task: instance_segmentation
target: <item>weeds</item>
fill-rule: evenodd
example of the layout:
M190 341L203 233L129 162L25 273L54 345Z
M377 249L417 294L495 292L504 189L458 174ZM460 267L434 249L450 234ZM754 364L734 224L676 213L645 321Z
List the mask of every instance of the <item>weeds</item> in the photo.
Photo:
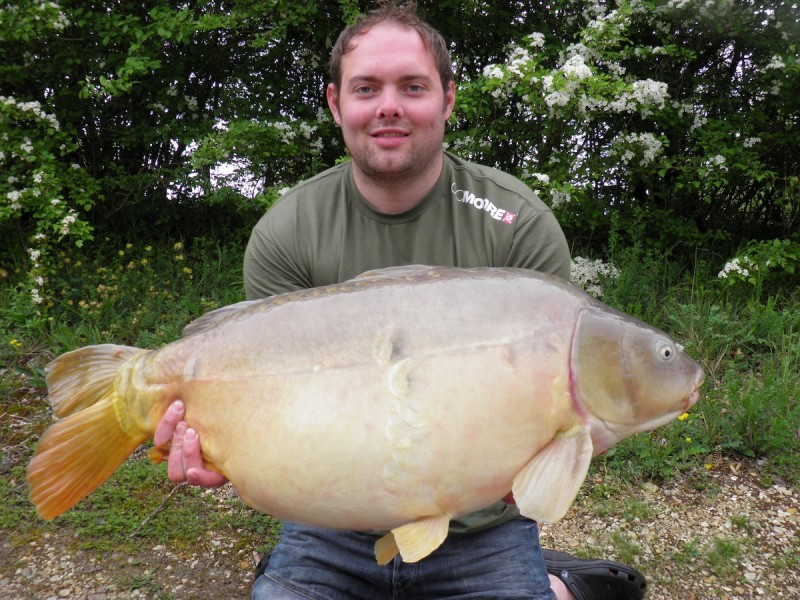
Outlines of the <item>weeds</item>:
M274 542L280 523L246 508L237 498L220 498L186 487L175 492L164 509L144 523L173 488L162 471L139 454L127 462L114 477L75 509L49 524L36 519L27 497L25 470L36 440L50 422L45 397L44 366L57 354L90 343L121 343L154 348L178 337L184 325L205 312L242 299L240 242L225 244L205 239L147 245L108 241L93 248L54 257L55 271L47 277L42 305L33 306L15 278L25 278L19 268L6 269L0 293L0 484L0 530L18 540L61 526L74 528L83 546L115 550L147 540L189 547L202 541L208 529L232 529L263 552ZM704 367L708 377L699 402L684 418L650 433L639 434L614 446L593 464L610 477L590 488L587 508L599 516L621 511L629 521L651 517L648 503L629 499L631 486L647 480L666 480L684 471L709 497L716 493L705 474L709 453L758 457L764 484L780 479L796 486L800 480L800 294L795 288L780 289L771 280L772 295L761 299L753 290L718 284L713 268L698 263L688 274L665 257L636 248L615 250L613 260L621 275L604 283L604 301L671 332ZM725 570L743 548L730 540L719 540L709 551L692 542L676 552L676 560L693 560L701 551L718 569ZM620 555L636 555L636 548L619 539L613 541ZM731 518L734 526L746 533L749 522L742 516ZM25 256L11 257L5 265L26 264ZM797 565L788 553L781 564Z
M709 451L765 458L764 478L777 477L798 484L800 478L800 291L790 286L781 290L773 284L770 288L775 294L762 298L762 287L751 286L736 290L728 280L721 282L711 275L709 265L698 264L684 280L676 279L674 267L653 254L640 251L635 246L619 252L616 264L623 275L608 283L604 298L624 310L642 310L644 314L632 314L661 326L673 335L703 367L707 376L700 400L683 421L675 422L656 431L635 436L615 446L601 459L606 469L617 470L631 480L648 479L662 480L695 467ZM657 282L673 282L666 291Z

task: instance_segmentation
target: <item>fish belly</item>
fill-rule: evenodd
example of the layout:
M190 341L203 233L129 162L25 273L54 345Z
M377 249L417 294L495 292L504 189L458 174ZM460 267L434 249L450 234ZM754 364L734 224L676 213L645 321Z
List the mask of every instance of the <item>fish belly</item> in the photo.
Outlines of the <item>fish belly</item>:
M332 332L330 319L316 320L299 305L292 311L282 311L257 327L247 320L215 332L214 344L199 344L203 349L186 361L181 393L187 404L187 420L199 431L205 457L231 481L244 500L254 508L280 518L345 529L387 529L427 515L468 513L496 501L510 490L513 477L573 416L565 390L568 336L552 325L532 333L463 331L463 318L445 327L440 315L420 315L420 311L387 315ZM438 321L439 332L420 324L420 320ZM356 315L340 315L336 323L355 322ZM254 332L268 328L276 338Z

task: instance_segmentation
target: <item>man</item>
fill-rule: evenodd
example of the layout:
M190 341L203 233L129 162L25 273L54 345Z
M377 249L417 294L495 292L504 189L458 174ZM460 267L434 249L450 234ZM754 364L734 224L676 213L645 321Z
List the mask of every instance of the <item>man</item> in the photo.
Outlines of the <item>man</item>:
M341 33L332 54L328 104L353 160L328 170L288 191L253 229L244 260L245 287L248 299L340 282L373 268L419 263L462 267L511 266L547 271L568 280L570 260L566 239L550 211L521 182L502 172L463 161L442 151L445 126L454 106L455 89L450 58L441 35L416 17L413 6L384 5ZM398 558L390 566L377 566L373 552L375 533L331 531L286 523L280 540L253 586L254 599L444 598L461 597L549 599L642 598L645 580L635 570L611 562L578 560L560 553L548 553L554 574L548 576L535 523L521 517L514 506L498 500L495 505L452 521L450 534L440 548L419 563L407 564ZM223 476L204 469L196 433L182 421L183 406L176 402L162 420L154 438L156 445L173 438L168 467L171 480L207 486L224 484Z

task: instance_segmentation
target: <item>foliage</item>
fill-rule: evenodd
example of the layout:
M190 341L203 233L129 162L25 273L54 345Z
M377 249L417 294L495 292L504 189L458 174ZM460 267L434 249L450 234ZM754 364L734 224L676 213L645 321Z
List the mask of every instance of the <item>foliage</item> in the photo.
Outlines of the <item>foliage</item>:
M346 151L325 107L325 63L339 29L373 2L350 0L236 0L56 1L17 0L0 5L0 421L0 529L22 538L65 524L80 529L84 544L111 547L170 537L190 544L213 517L204 494L185 489L131 541L129 536L167 491L162 473L137 456L98 494L61 522L34 526L23 479L32 444L50 420L44 399L44 365L56 354L89 343L112 342L154 347L176 338L185 324L208 310L242 299L241 256L251 225L285 188L342 158ZM594 465L632 481L669 478L682 471L704 472L710 452L758 457L765 478L779 477L797 486L800 469L800 301L798 220L800 216L800 75L796 5L784 0L665 0L419 1L423 13L450 41L459 88L446 145L457 154L508 170L525 180L556 213L572 244L578 273L606 303L673 333L708 373L699 404L678 421L615 446ZM269 545L278 525L231 502L225 504L221 523ZM710 567L721 572L738 557L736 547L715 540ZM681 551L688 562L700 553L694 542ZM129 588L148 588L152 582L135 579ZM637 552L617 539L618 551ZM781 565L797 564L787 553Z
M717 276L732 288L740 287L744 283L754 288L754 293L758 298L784 288L791 288L791 281L800 283L800 243L787 239L775 239L767 241L749 241L737 255L725 264Z
M143 245L105 241L94 248L94 252L59 252L52 258L59 277L53 280L50 300L41 307L47 311L46 317L14 302L18 296L11 285L0 296L0 325L17 343L5 342L23 355L30 340L44 338L53 352L58 353L86 344L111 342L154 347L179 337L182 328L190 321L208 311L244 299L241 271L242 239L225 243L205 238L197 238L190 241Z
M556 210L577 255L600 254L614 228L625 246L632 239L626 225L641 222L644 247L685 256L723 241L786 239L797 230L800 202L798 27L791 1L717 0L699 3L682 0L430 1L420 0L421 12L444 34L451 47L459 85L457 106L446 142L455 152L516 173ZM86 2L17 0L0 8L0 163L7 174L0 183L0 235L5 245L32 249L20 266L30 275L23 290L29 304L47 303L55 251L98 237L143 238L154 225L163 235L205 236L207 224L236 217L246 227L284 188L338 160L345 151L325 106L326 61L339 29L373 2L350 0L303 1L169 0ZM9 271L7 251L0 246L0 268Z
M800 31L790 3L735 1L701 2L633 0L607 3L556 2L560 27L550 28L546 18L529 35L515 40L502 61L485 66L480 77L463 82L460 88L460 123L472 127L468 137L456 137L453 146L476 157L517 171L551 203L577 245L602 245L614 215L626 222L644 214L649 247L693 249L696 244L740 236L786 235L797 228L798 112L797 47ZM471 143L478 130L483 143Z
M720 451L764 459L765 472L796 482L800 468L800 398L797 393L800 386L800 298L797 287L785 281L779 295L763 298L750 286L751 295L731 295L728 282L712 279L704 286L695 284L694 279L708 280L708 268L697 264L689 282L675 279L674 270L664 258L652 253L637 261L635 252L628 250L624 255L634 257L633 261L617 260L621 276L607 282L604 299L616 303L622 309L668 330L704 368L707 377L698 404L679 420L653 432L635 436L613 447L601 460L608 467L620 470L632 479L646 478L665 479L679 471L690 468L709 453Z

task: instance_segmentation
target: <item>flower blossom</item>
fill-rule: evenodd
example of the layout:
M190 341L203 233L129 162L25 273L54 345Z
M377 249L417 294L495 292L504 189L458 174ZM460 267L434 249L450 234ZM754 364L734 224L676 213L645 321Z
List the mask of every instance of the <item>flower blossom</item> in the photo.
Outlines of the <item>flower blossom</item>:
M562 70L566 76L578 79L584 79L592 76L592 70L585 64L583 56L579 55L574 55L563 65Z
M749 277L750 273L750 269L757 270L757 266L746 256L740 257L736 257L725 264L723 268L718 274L718 279L727 279L731 273L735 273L745 278Z

